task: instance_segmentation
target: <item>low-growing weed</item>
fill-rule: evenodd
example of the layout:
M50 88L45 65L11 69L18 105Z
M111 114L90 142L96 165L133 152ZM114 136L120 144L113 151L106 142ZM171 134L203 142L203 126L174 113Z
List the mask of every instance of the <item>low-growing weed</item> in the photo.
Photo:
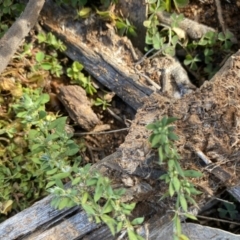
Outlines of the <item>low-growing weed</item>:
M181 228L181 217L184 216L196 220L196 217L189 212L189 204L194 204L197 208L197 204L193 198L194 195L201 194L187 178L197 178L202 176L202 173L194 170L183 170L179 162L180 158L174 145L174 141L178 140L178 136L174 132L174 127L170 125L178 119L174 118L170 118L164 117L163 119L147 125L147 129L151 130L153 132L149 138L152 147L157 149L159 157L159 164L167 163L167 173L161 176L160 179L165 181L166 184L168 184L168 190L161 199L163 199L167 197L176 198L175 209L174 208L175 214L173 220L175 232L174 239L183 239L188 240L187 236L183 235Z

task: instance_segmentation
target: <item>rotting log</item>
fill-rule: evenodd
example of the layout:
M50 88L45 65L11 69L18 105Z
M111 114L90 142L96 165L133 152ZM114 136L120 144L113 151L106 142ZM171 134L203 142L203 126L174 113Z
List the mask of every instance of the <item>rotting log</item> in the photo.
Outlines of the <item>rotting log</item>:
M114 33L114 29L109 28L108 31L102 31L101 28L106 28L105 24L100 23L100 25L92 24L93 19L75 21L74 19L65 9L57 7L52 1L48 0L45 4L41 13L43 26L58 36L67 46L66 55L75 61L78 61L84 65L85 70L107 88L114 92L134 109L136 110L144 104L144 98L150 96L153 92L149 86L145 85L139 81L139 76L135 73L133 65L134 51L128 43L128 39L119 37Z

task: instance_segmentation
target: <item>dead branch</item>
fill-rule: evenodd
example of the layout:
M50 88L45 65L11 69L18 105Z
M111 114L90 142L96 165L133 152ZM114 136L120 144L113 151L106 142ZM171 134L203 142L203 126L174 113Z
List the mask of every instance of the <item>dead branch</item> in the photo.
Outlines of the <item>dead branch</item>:
M0 40L0 74L2 73L17 50L23 39L27 36L29 32L33 27L37 21L40 12L44 4L45 0L39 0L37 1L33 0L29 0L29 1L24 11L21 15L14 23Z

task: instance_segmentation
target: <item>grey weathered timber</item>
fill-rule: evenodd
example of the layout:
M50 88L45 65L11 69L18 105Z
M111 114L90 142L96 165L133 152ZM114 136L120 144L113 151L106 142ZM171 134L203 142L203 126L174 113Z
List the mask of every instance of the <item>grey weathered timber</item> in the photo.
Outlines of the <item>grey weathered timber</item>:
M46 0L39 0L37 1L33 0L29 0L26 7L24 11L21 15L8 30L5 34L0 40L0 74L2 73L17 50L21 43L28 34L29 32L36 23L40 12L42 8L45 1Z
M146 98L154 92L147 86L138 81L139 77L135 72L134 68L130 63L125 61L124 58L132 59L131 49L127 51L128 45L125 47L120 36L119 38L110 28L108 35L102 35L97 33L102 29L91 29L91 25L82 20L74 21L73 17L68 15L67 11L61 8L58 8L52 1L48 0L45 4L41 13L43 20L43 25L49 30L62 39L67 46L66 55L75 61L78 61L84 65L85 70L102 84L114 92L134 109L136 110L143 105L145 96ZM119 44L118 48L121 49L118 55L115 44ZM94 34L87 39L91 31L96 33Z

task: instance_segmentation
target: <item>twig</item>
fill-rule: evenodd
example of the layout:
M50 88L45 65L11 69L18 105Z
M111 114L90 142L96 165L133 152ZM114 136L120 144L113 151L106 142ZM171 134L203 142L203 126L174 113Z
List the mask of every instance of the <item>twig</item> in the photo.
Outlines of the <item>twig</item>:
M215 29L209 27L202 24L200 24L192 20L185 18L183 20L178 23L179 28L183 29L187 33L190 38L196 40L196 39L200 39L204 34L210 31L212 32L216 32ZM173 21L171 18L171 14L164 11L159 11L157 14L158 18L161 23L162 24L171 25Z
M152 85L156 90L160 90L161 88L160 86L147 76L139 71L137 68L137 65L141 64L147 57L147 56L156 49L153 48L151 49L136 63L135 62L134 68L136 72L139 76L141 76L146 79L148 83Z
M78 136L91 135L97 135L108 134L117 132L126 131L130 129L128 128L121 128L123 129L119 129L103 132L80 132L82 133L78 132L76 132L75 131L74 136Z
M106 109L108 113L112 116L118 121L124 124L125 124L124 120L113 112L110 108L108 108Z
M226 28L225 23L223 19L222 13L222 9L221 5L220 0L215 0L215 2L217 10L218 19L221 26L222 30L225 35L226 32Z
M227 220L215 218L203 216L202 215L198 215L195 217L199 218L211 220L221 222L230 223L236 225L240 225L240 223Z

